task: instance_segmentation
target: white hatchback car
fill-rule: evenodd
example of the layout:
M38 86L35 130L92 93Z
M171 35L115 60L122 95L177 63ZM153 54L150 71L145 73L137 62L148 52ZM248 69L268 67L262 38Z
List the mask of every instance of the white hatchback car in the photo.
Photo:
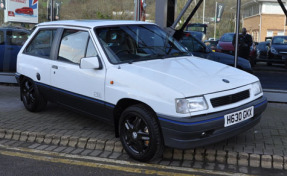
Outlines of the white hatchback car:
M267 104L267 100L263 95L261 86L258 78L245 72L229 66L193 56L182 46L155 24L131 21L78 21L59 21L39 24L18 55L16 78L20 84L21 94L21 99L28 110L34 112L44 109L48 100L102 120L114 125L116 134L120 139L125 150L132 158L142 161L148 161L162 154L163 146L184 149L192 148L217 142L242 133L258 123Z

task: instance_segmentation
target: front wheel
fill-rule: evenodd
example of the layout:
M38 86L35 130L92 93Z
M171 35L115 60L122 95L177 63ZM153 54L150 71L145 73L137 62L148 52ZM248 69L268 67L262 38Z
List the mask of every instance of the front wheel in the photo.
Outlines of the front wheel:
M159 126L156 120L156 116L149 108L141 104L137 104L139 105L134 105L129 107L122 113L119 124L119 131L120 139L122 143L123 147L130 157L136 160L144 162L149 161L160 156L163 151L163 142L160 131Z
M24 78L21 82L20 86L21 92L21 98L26 109L32 112L37 112L43 110L46 106L47 102L38 90L36 85L35 85L34 81L28 78Z

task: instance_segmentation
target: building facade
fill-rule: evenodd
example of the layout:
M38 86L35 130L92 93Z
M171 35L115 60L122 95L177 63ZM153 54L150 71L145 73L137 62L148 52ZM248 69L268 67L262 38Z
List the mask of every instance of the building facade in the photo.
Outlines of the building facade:
M252 35L253 36L253 40L257 42L265 41L266 36L267 37L272 37L278 35L285 35L287 34L286 29L286 17L277 0L254 0L251 2L249 2L242 5L243 26L247 29L248 33ZM282 0L287 8L286 1Z

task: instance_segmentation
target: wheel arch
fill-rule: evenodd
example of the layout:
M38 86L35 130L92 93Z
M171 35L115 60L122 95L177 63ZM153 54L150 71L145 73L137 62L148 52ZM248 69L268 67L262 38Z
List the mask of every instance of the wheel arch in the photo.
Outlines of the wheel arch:
M157 115L155 111L147 104L138 100L128 98L124 98L120 100L119 100L115 107L113 111L114 122L115 134L116 137L119 137L119 120L121 115L125 109L133 105L139 104L143 104L145 106L153 113L154 113L154 116L157 117ZM158 123L161 134L162 134L161 126L160 126L158 118L156 118L157 123Z

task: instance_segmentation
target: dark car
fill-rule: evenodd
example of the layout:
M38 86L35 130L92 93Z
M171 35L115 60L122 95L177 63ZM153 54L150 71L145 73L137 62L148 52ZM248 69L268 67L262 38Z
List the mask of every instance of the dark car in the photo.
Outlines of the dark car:
M22 46L27 39L30 34L30 31L28 30L18 28L10 27L3 27L5 28L0 28L0 72L14 72L16 71L16 67L17 55Z
M256 61L262 61L260 60L266 61L267 57L268 59L268 55L270 48L270 42L261 42L257 45L256 50L257 48Z
M33 13L34 13L32 8L28 7L22 7L24 8L19 8L15 10L16 13L21 14L33 15Z
M272 39L270 46L270 49L267 62L269 66L270 65L273 63L284 63L286 68L287 68L287 36L274 36Z
M214 52L202 42L193 36L192 35L191 33L187 32L186 31L179 41L182 44L191 52L193 53L193 55L211 60L222 63L232 66L234 65L234 56L232 56L228 54ZM238 68L247 72L252 73L253 73L250 62L244 58L238 57Z

